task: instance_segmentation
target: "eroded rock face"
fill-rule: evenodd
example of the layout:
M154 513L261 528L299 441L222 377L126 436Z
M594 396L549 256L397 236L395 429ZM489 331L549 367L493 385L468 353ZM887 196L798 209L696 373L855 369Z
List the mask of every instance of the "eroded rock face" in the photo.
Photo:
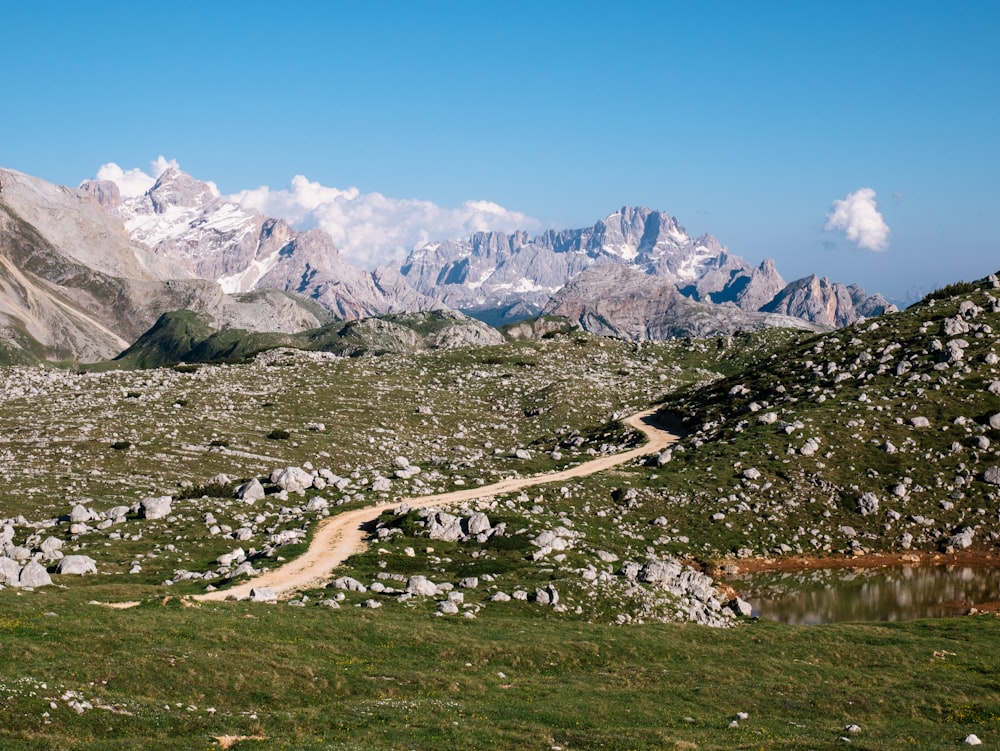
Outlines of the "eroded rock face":
M82 191L61 187L10 170L0 170L4 203L10 211L0 212L0 255L12 265L0 264L0 305L10 317L20 322L35 347L0 329L0 342L11 345L25 362L40 357L89 361L114 358L167 311L188 309L211 316L219 327L230 325L257 331L319 325L319 319L300 303L276 292L256 300L238 300L226 294L214 280L197 279L164 256L130 239L116 213L123 202L113 183L86 183ZM33 271L28 275L20 272L27 258L33 259ZM58 285L59 293L55 294L51 285Z
M263 216L219 194L215 187L173 167L166 169L146 194L114 201L103 183L85 183L83 188L100 199L114 217L122 221L132 239L183 269L190 276L215 282L228 294L268 288L292 292L313 298L341 318L350 319L406 311L434 309L441 306L417 292L389 268L372 273L353 266L339 253L330 235L316 228L299 233L283 220Z
M762 296L769 285L763 278L769 269L756 274L742 259L731 255L711 234L692 239L673 216L646 208L624 207L587 228L546 232L533 238L523 231L510 234L483 232L462 240L428 243L411 251L400 271L415 289L454 308L477 311L492 310L508 321L531 315L545 305L549 297L586 269L607 265L624 265L662 279L694 298L730 302Z

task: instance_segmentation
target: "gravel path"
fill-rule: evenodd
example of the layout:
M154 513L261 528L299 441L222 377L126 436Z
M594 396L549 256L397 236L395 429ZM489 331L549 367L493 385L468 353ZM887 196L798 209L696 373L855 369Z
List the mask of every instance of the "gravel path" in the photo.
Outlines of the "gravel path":
M306 552L292 561L237 586L196 596L200 600L242 599L248 597L251 589L265 587L272 589L281 597L326 582L335 568L352 555L364 551L367 534L363 527L376 519L384 511L394 509L404 503L412 507L445 506L512 492L532 486L560 482L596 473L662 450L676 441L678 437L656 425L655 409L649 409L626 418L624 422L642 432L648 441L641 446L621 453L603 456L565 470L528 477L510 478L493 484L432 495L400 499L346 512L329 517L320 522Z

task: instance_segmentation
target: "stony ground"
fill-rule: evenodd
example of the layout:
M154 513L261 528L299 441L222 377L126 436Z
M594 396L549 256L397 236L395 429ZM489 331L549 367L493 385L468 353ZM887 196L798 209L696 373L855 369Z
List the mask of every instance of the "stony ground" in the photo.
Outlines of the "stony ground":
M620 451L640 440L617 419L655 402L681 385L718 379L736 351L730 342L685 342L640 346L575 334L540 341L417 355L347 358L289 351L269 352L250 364L93 373L21 368L5 369L0 416L0 469L6 478L3 512L4 580L9 586L37 586L50 579L77 587L100 580L193 593L241 580L297 554L309 538L316 521L342 509L492 483L503 478L544 473ZM565 593L557 608L595 617L633 618L626 608L606 612L602 589L621 589L645 611L652 587L636 585L637 571L626 577L619 558L647 559L617 509L633 502L635 492L594 490L583 480L531 493L478 500L455 514L490 513L507 531L494 539L440 538L436 547L398 533L404 525L416 536L440 537L405 515L376 533L388 538L372 554L391 548L396 568L362 556L353 564L368 590L377 575L432 574L456 586L466 568L490 575L512 570L504 589L533 592L558 579ZM739 349L739 358L751 359L788 339L785 332L766 332ZM656 595L658 611L674 613L672 597ZM501 589L483 586L474 599L484 602Z
M489 604L524 595L572 616L606 622L682 619L712 622L726 598L680 563L719 567L741 559L795 555L836 556L883 552L992 550L1000 536L1000 370L994 330L1000 328L1000 294L989 280L944 291L907 311L824 335L774 331L737 337L640 345L565 333L544 340L412 355L346 358L278 350L247 364L84 374L27 368L6 369L0 406L0 469L5 477L0 574L9 586L115 581L184 595L224 588L293 557L306 545L317 521L340 510L490 484L504 478L548 472L622 450L639 440L618 418L657 402L687 432L682 441L654 460L514 494L484 497L434 515L405 509L380 520L368 552L349 561L341 578L296 600L297 604L407 604L416 588L451 612L474 616Z

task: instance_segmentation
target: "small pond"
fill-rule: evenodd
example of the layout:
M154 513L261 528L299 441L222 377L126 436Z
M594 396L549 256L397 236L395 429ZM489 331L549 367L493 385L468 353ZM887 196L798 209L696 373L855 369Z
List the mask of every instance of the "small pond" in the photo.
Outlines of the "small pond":
M895 621L963 615L973 605L1000 600L1000 567L948 566L923 565L919 566L894 566L868 569L838 568L785 572L757 573L727 577L726 582L751 604L755 616L789 624L806 625L843 622Z

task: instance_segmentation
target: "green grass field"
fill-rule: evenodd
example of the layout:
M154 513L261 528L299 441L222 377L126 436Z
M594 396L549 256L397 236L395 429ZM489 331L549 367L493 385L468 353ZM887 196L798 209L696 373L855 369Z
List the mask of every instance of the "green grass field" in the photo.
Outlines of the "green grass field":
M86 603L87 596L115 599L125 593L111 587L86 592L0 593L2 648L0 652L0 745L6 749L217 748L213 735L263 736L238 747L288 749L554 749L792 749L841 747L846 725L861 726L850 745L867 749L954 749L969 732L993 744L1000 729L1000 622L991 616L885 625L849 625L795 628L761 622L723 631L680 625L611 626L582 623L522 605L496 616L470 621L438 618L397 605L375 611L229 603L184 607L176 599L120 612ZM76 713L69 701L87 701L95 708ZM750 717L728 727L739 711Z

